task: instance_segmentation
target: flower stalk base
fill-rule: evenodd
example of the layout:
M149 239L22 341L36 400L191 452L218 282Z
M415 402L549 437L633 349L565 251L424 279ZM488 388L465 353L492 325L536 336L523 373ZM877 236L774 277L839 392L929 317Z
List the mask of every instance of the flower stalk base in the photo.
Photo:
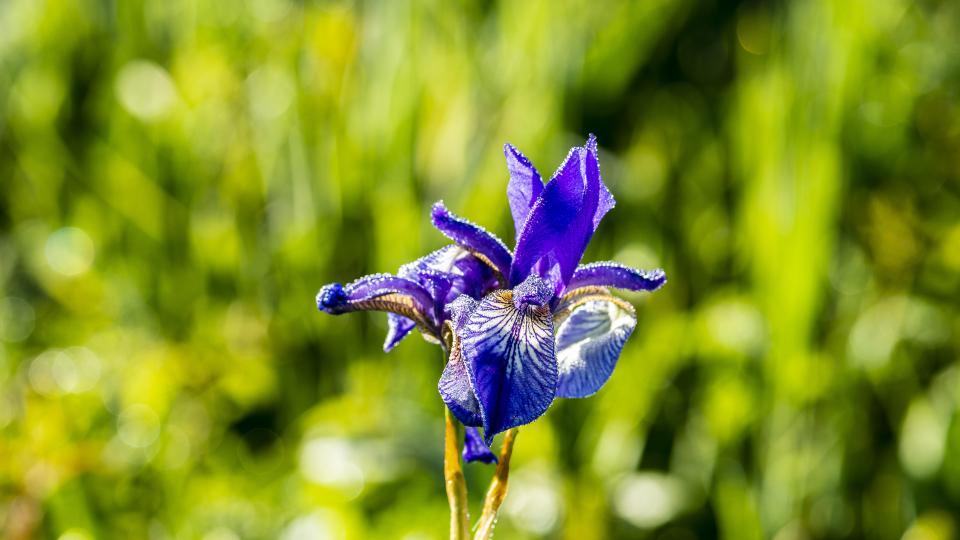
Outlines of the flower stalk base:
M458 433L457 424L449 410L446 410L445 416L446 422L445 431L444 471L446 490L451 514L450 531L450 540L467 540L469 536L469 525L467 491L465 480L462 469L458 444Z
M486 495L482 513L479 520L474 540L488 540L492 537L494 527L496 523L499 509L507 493L509 469L512 450L517 433L517 428L506 431L497 468Z

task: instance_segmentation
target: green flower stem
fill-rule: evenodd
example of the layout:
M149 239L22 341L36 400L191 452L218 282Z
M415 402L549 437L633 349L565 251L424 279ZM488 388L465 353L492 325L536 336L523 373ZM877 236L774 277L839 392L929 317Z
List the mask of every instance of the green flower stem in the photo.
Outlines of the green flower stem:
M494 527L496 523L499 509L507 493L510 460L514 443L518 430L514 428L507 431L504 438L497 468L487 492L481 516L478 523L474 540L488 540L492 538Z
M450 411L446 408L446 414L444 464L445 485L451 514L450 533L451 540L467 540L469 536L469 525L467 491L465 480L461 466L458 431L456 423Z

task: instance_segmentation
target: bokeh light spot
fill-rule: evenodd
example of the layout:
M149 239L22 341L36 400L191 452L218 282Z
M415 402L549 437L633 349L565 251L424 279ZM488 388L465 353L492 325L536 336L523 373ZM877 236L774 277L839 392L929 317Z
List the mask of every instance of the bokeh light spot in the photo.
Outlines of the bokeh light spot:
M510 484L510 495L504 503L504 511L518 528L537 535L545 535L553 530L559 520L562 508L562 501L559 495L560 491L557 483L550 474L540 468L529 466L511 473Z
M134 404L124 410L119 416L117 429L120 439L129 446L135 448L144 448L156 441L160 432L160 421L156 413L148 406L141 404Z
M291 105L295 92L294 82L286 70L273 66L264 66L251 73L247 80L247 87L249 95L251 109L254 115L263 119L274 119L283 114Z
M87 531L82 529L73 528L68 530L59 536L57 540L92 540L93 536Z
M156 120L170 112L177 100L177 91L173 80L164 68L152 62L144 60L135 60L123 66L118 74L115 85L115 89L120 102L129 113L143 120Z
M33 308L29 303L22 299L15 297L0 298L0 339L9 342L19 342L25 340L33 332L35 321L35 313Z
M632 474L622 479L615 487L613 499L614 509L618 515L635 526L646 529L657 527L670 521L682 511L687 503L688 495L685 487L677 478L658 473L647 472Z
M769 17L764 12L744 12L738 19L736 29L737 38L739 43L743 49L752 54L761 55L765 54L768 50L771 30Z
M342 525L337 522L336 516L328 512L317 512L302 516L293 520L284 530L281 536L281 540L335 540L344 537L337 532L343 529Z
M360 494L364 486L364 474L356 458L356 454L349 441L330 437L318 437L307 441L303 446L300 453L300 471L309 480L315 483L334 487L338 489L349 498L353 498Z
M904 420L899 442L899 457L906 470L914 476L920 478L927 478L936 473L942 463L946 443L947 425L927 399L918 399L911 403Z
M234 531L226 527L217 527L207 532L202 538L204 540L241 540L241 537Z
M54 396L60 393L61 389L54 375L53 368L54 363L61 351L57 349L51 349L41 353L30 362L27 374L30 384L34 391L41 395L50 396Z
M48 263L54 271L65 276L76 276L84 273L89 270L94 260L95 250L92 240L83 230L75 227L65 227L54 232L48 237L45 247L45 256Z

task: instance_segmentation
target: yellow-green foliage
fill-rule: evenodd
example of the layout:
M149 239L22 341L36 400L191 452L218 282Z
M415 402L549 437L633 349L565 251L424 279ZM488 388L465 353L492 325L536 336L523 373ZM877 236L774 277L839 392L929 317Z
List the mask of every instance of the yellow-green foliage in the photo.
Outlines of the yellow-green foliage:
M960 533L960 137L960 3L802 0L766 7L755 2L564 0L558 1L0 0L0 536L12 539L442 538L448 526L442 476L442 406L435 387L443 363L438 349L414 337L386 356L380 350L386 324L382 315L320 316L313 303L319 285L396 268L445 242L429 225L428 205L440 198L512 243L502 143L514 142L546 173L591 131L598 134L604 178L618 199L586 257L666 270L670 282L654 296L629 295L641 319L609 384L595 398L558 403L543 419L521 430L497 538L951 538ZM466 469L474 515L492 468L470 464Z

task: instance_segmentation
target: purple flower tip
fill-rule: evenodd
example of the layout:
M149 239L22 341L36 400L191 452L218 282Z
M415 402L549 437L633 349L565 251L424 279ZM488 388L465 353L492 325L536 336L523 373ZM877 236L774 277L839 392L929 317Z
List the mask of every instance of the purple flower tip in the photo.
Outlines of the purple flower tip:
M462 455L466 462L481 462L487 464L493 464L498 462L497 456L493 454L490 449L484 442L476 427L467 426L465 432L465 437Z
M338 283L332 283L321 288L316 297L317 306L318 310L333 314L339 313L339 308L343 307L347 302L348 298L346 293L342 284Z
M592 133L590 133L586 144L586 148L591 151L595 154L597 153L597 140L596 136Z
M449 212L446 207L443 200L438 200L432 205L431 210L431 218L435 225L437 220L437 219L441 219L449 216Z

